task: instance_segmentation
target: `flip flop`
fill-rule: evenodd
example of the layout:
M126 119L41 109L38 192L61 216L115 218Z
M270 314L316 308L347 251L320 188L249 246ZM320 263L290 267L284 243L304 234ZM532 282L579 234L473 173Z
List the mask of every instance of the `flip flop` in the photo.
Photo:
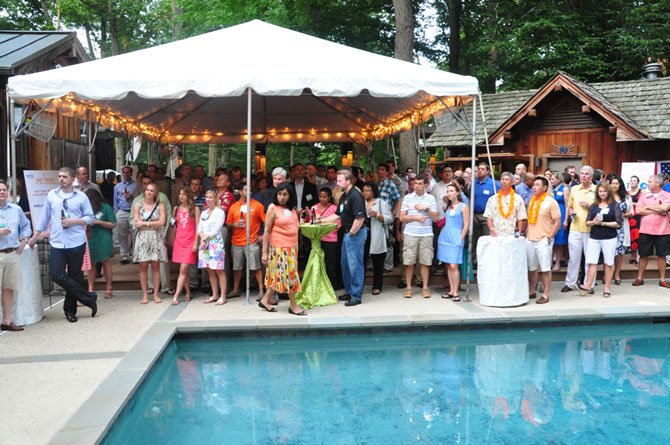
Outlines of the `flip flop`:
M153 302L157 304L162 303L162 299L159 297L153 297Z
M441 298L446 299L452 299L453 297L454 296L449 293L446 293L441 295Z
M215 302L215 305L223 305L227 303L227 300L222 297Z
M460 296L456 295L452 296L453 300L452 301L456 302L460 302L461 300Z
M267 311L268 312L277 312L277 309L273 307L268 307L264 305L262 301L258 303L259 307Z

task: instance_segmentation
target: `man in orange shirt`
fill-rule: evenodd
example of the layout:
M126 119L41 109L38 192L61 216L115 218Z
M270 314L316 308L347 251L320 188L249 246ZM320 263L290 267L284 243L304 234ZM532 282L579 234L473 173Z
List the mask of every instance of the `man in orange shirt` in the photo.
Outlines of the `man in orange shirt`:
M259 286L260 295L263 295L263 279L261 261L261 251L259 243L259 234L261 226L265 219L264 206L259 201L250 198L247 206L247 184L240 184L240 199L231 205L227 214L226 224L232 232L231 238L233 265L233 290L229 297L240 297L239 286L243 268L246 260L249 265L249 270L254 272ZM247 253L247 223L250 227L249 244L249 249Z

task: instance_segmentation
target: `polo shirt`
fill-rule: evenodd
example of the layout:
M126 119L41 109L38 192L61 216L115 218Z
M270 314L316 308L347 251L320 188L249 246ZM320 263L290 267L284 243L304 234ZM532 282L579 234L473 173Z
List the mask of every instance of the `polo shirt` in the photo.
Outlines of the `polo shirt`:
M474 212L477 214L483 214L486 208L486 205L490 197L494 195L494 183L492 177L488 177L483 181L481 181L477 178L474 179ZM495 180L496 191L500 189L501 187L499 182Z
M342 226L345 232L348 232L351 228L355 219L357 218L366 217L366 206L365 201L361 193L357 188L352 186L348 192L341 195L337 209L335 213L340 216Z
M543 201L540 206L536 222L532 224L528 220L526 239L532 241L539 241L545 238L552 236L554 221L561 218L561 212L557 201L548 195ZM528 210L530 213L530 208Z
M584 208L578 204L581 201L585 201L589 203L589 207L595 200L596 185L592 184L586 188L580 183L579 185L573 186L570 190L568 205L566 207L567 209L572 208L575 212L570 228L572 230L583 233L590 233L590 228L586 225L588 213L588 207Z
M646 215L641 217L640 228L640 233L651 235L666 235L670 234L670 221L667 215L661 215L653 213L655 214ZM644 207L662 204L670 204L670 193L663 191L655 194L647 191L639 197L637 204L637 211Z
M422 195L418 195L415 191L403 197L401 209L401 213L405 211L408 216L426 216L425 222L415 221L410 221L403 224L403 234L418 237L425 237L434 235L432 227L433 222L428 212L437 212L437 205L435 197L427 192ZM430 210L417 210L415 207L416 204L427 204Z

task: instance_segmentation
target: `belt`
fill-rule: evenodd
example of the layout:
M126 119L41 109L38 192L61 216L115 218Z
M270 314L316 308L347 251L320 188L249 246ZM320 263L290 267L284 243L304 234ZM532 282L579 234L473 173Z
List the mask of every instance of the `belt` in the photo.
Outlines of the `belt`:
M5 249L0 249L0 253L6 253L4 254L12 253L16 251L16 248L9 248Z

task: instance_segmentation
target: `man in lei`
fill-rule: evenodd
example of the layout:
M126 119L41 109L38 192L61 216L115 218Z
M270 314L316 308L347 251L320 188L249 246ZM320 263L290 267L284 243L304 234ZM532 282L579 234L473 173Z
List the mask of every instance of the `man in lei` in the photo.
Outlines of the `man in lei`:
M487 218L487 225L491 236L514 236L516 230L520 233L524 232L527 216L525 206L523 200L514 190L512 186L512 174L509 172L502 172L500 179L501 188L497 193L489 198L484 213L484 217Z
M561 225L561 213L558 203L547 193L549 184L546 178L538 175L533 184L533 196L530 201L528 211L528 228L526 236L526 245L527 261L529 272L529 287L531 291L530 298L535 298L535 291L538 280L538 268L542 275L543 295L535 301L539 304L549 303L549 292L551 285L551 272L554 237Z

